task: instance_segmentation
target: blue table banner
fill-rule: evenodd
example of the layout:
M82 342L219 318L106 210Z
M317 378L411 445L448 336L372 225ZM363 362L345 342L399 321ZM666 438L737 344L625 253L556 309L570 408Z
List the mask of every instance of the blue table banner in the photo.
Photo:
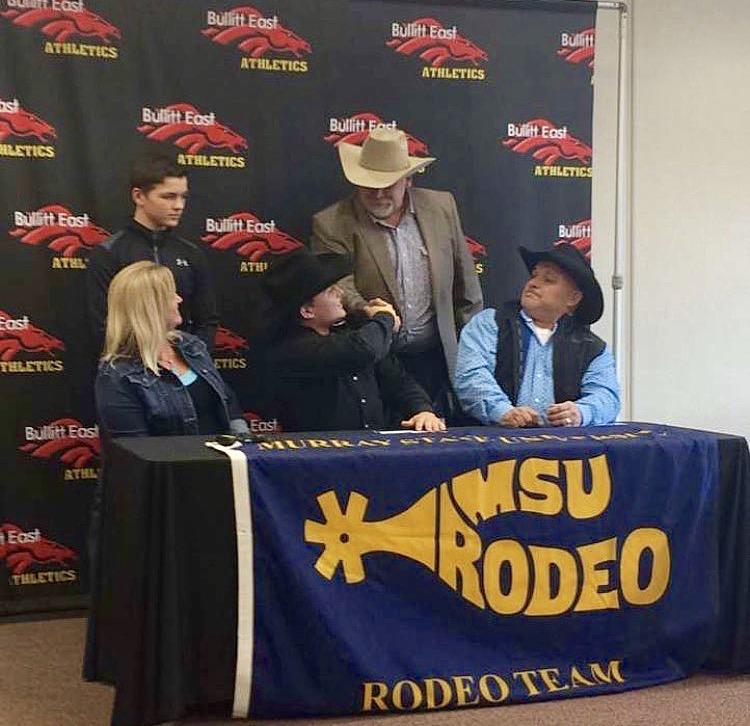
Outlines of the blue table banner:
M290 435L243 447L248 463L253 539L254 627L249 712L257 718L412 711L525 702L622 691L683 678L701 666L713 645L718 609L716 506L718 474L717 440L710 434L656 425L629 424L606 427L520 430L481 428L424 434L409 432Z

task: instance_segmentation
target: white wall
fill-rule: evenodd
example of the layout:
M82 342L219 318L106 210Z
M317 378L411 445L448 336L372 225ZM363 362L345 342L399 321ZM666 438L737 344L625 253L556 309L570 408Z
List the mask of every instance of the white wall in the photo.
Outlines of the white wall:
M750 1L730 0L714 3L703 0L630 0L630 38L633 56L632 141L632 234L629 247L628 316L630 418L750 435L750 128Z
M604 9L597 13L595 71L592 81L594 85L592 211L592 265L605 295L605 309L601 320L593 326L594 331L609 343L612 348L618 347L618 370L621 381L622 420L631 419L629 401L627 338L623 341L618 340L614 333L615 300L611 282L614 273L615 241L618 207L618 184L622 182L618 174L618 129L623 120L618 112L620 88L618 81L621 51L620 47L621 15L618 10ZM629 159L625 159L620 168L629 171ZM624 301L627 290L623 290L619 297ZM620 325L621 336L625 326Z

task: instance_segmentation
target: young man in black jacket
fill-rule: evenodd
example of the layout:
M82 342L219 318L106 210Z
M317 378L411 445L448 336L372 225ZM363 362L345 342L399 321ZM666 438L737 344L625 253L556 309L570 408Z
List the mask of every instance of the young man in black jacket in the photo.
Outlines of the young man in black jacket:
M406 371L390 349L400 321L391 304L381 300L373 300L362 309L367 321L359 327L346 323L341 290L335 283L351 272L349 259L340 255L314 256L305 249L281 257L264 276L263 287L271 307L273 333L267 337L265 360L267 378L272 387L271 396L277 417L285 431L380 429L395 426L422 431L444 431L445 423L434 414L428 395Z
M131 196L135 207L132 222L92 250L87 266L87 293L90 324L97 353L102 350L106 320L107 294L110 281L119 270L136 261L149 260L168 267L173 273L178 293L183 300L179 309L183 320L182 329L200 337L211 350L218 321L217 307L205 255L198 245L174 233L183 213L188 195L188 182L185 169L168 156L160 154L151 154L138 158L133 165L130 178Z

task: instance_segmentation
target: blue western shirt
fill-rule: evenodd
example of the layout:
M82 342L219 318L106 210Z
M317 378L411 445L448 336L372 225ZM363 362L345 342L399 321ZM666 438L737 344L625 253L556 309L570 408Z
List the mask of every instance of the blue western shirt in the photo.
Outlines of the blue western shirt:
M514 405L496 380L495 371L497 358L498 332L494 309L486 309L473 317L462 330L459 343L454 384L454 389L465 412L485 424L496 424ZM620 406L619 395L620 391L616 376L614 361L609 349L605 347L601 354L592 360L584 374L581 383L581 396L576 402L582 416L582 425L601 425L612 423L618 415ZM554 336L544 344L538 339L529 316L523 310L518 315L531 332L516 405L531 407L541 414L543 422L546 425L546 410L554 402L554 384L552 360Z

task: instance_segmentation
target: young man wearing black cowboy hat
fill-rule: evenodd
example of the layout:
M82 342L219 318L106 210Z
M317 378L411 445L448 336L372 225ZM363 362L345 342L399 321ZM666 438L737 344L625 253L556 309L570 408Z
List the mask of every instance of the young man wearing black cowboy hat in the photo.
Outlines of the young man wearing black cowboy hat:
M306 250L298 250L277 259L266 273L262 285L270 306L264 341L265 378L272 387L269 398L283 429L289 431L348 430L392 428L393 424L420 431L444 430L446 424L433 413L429 397L390 352L394 332L399 329L400 321L391 304L376 299L364 306L363 311L369 320L356 329L345 324L346 313L342 304L342 291L335 283L351 272L350 260L340 255L315 256Z
M464 411L482 423L516 427L601 425L614 422L619 412L619 390L613 358L603 341L589 330L588 326L600 318L603 311L602 291L590 267L580 252L570 245L561 245L544 252L533 252L523 247L518 248L530 274L518 302L509 303L496 310L488 309L474 317L461 332L454 385Z
M401 130L382 126L372 129L361 147L342 142L337 147L344 176L354 187L353 194L313 216L312 250L317 253L328 252L349 255L353 261L353 274L342 281L345 307L351 311L363 307L368 299L381 298L390 302L403 320L394 342L394 350L403 364L435 401L447 408L450 398L450 380L454 370L459 332L472 316L482 309L482 294L473 259L468 249L454 198L450 192L412 187L412 177L433 162L435 158L409 156L406 134Z

